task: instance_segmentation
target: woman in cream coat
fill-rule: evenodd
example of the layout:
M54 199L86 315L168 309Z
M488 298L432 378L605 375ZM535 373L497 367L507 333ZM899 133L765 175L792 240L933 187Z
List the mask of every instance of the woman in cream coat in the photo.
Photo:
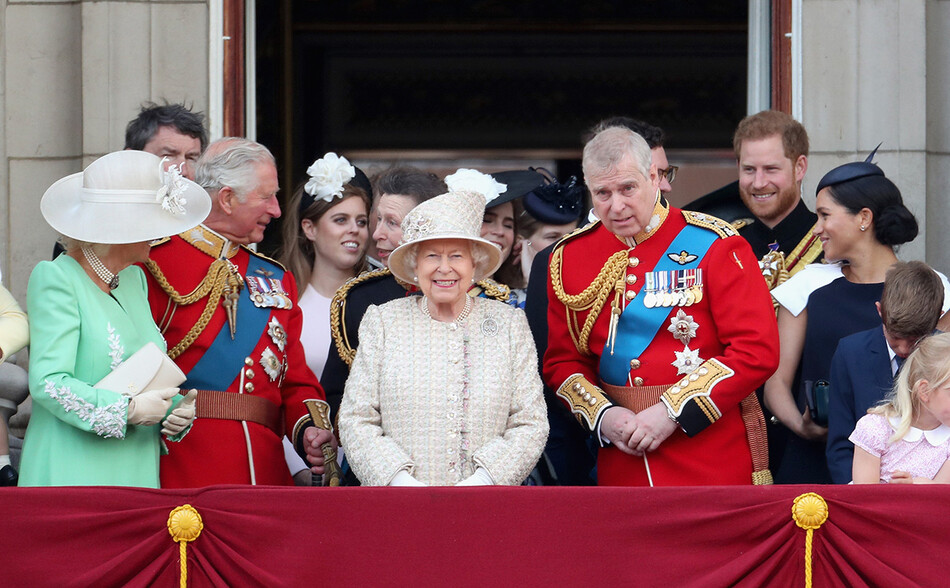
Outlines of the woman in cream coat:
M367 310L360 327L360 345L345 390L339 418L340 438L354 472L364 485L520 485L538 461L549 432L534 344L523 312L498 301L465 295L472 283L494 272L502 260L498 247L478 237L488 190L479 188L480 183L496 184L488 175L473 179L473 191L450 192L415 207L403 221L403 243L390 255L390 268L398 279L417 284L424 296L405 297Z

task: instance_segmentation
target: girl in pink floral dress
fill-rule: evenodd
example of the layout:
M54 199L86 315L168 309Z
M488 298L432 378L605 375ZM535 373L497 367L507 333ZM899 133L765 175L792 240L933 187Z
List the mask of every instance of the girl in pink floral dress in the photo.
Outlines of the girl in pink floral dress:
M869 410L867 415L860 419L849 439L854 443L853 483L950 483L950 467L946 464L950 456L950 359L950 332L925 338L908 358L899 373L893 390L883 402Z

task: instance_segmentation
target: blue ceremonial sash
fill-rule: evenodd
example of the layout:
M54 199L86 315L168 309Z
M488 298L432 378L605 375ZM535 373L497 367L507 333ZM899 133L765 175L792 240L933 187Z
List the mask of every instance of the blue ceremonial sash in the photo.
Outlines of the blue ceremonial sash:
M630 361L640 356L654 338L669 316L673 307L663 307L645 308L643 292L644 284L639 295L627 304L619 319L616 332L613 354L610 353L608 342L601 354L599 372L601 380L611 385L626 386L630 370ZM686 225L667 248L667 253L677 254L684 250L697 257L683 266L672 259L665 253L651 271L658 272L672 270L687 270L697 268L711 245L719 237L715 232L693 225Z
M198 362L187 375L187 381L180 387L214 390L226 390L244 366L244 360L252 353L266 328L271 314L271 308L258 308L249 297L248 289L245 284L245 295L240 297L236 315L237 326L234 339L231 339L229 326L226 320L215 339ZM282 280L283 272L277 268L252 255L249 261L246 274L251 275L258 268L273 272L275 279Z

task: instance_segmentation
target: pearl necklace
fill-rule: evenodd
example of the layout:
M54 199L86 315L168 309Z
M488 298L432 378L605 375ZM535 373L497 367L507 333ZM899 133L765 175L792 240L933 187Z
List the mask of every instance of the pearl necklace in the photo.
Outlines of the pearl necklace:
M112 290L116 289L119 284L119 276L108 270L91 248L84 246L81 249L87 261L97 276Z
M460 325L467 317L470 313L473 307L473 302L472 298L466 294L466 300L463 309L457 318L449 324L454 328ZM426 296L422 296L421 308L424 315L429 318L433 319L428 308L428 300Z

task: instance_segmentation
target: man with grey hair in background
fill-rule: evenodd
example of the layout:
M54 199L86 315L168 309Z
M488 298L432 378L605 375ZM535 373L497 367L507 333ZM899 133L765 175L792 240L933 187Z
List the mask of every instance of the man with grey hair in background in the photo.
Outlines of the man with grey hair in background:
M599 131L584 147L582 166L598 220L558 242L551 257L548 290L548 345L543 364L544 380L600 444L597 466L598 484L649 486L770 483L762 412L753 392L774 372L778 362L778 336L770 297L749 245L728 223L704 214L674 209L660 195L660 176L646 140L629 129L612 127Z
M127 124L124 149L142 150L166 159L165 167L180 166L181 174L191 180L195 180L195 166L198 159L209 143L202 113L193 111L183 104L175 103L158 104L147 102L142 107L138 115Z
M212 210L203 224L155 244L146 265L150 303L154 319L168 342L170 356L187 375L187 388L198 388L197 421L183 442L161 458L161 488L198 487L216 484L292 485L292 479L286 465L281 440L286 431L300 454L307 457L317 475L324 472L325 455L334 453L324 392L307 365L300 340L302 319L294 277L278 263L251 250L248 245L261 241L268 223L282 214L276 197L279 189L275 160L267 147L246 139L229 137L212 143L196 164L196 181L207 190L212 200Z

